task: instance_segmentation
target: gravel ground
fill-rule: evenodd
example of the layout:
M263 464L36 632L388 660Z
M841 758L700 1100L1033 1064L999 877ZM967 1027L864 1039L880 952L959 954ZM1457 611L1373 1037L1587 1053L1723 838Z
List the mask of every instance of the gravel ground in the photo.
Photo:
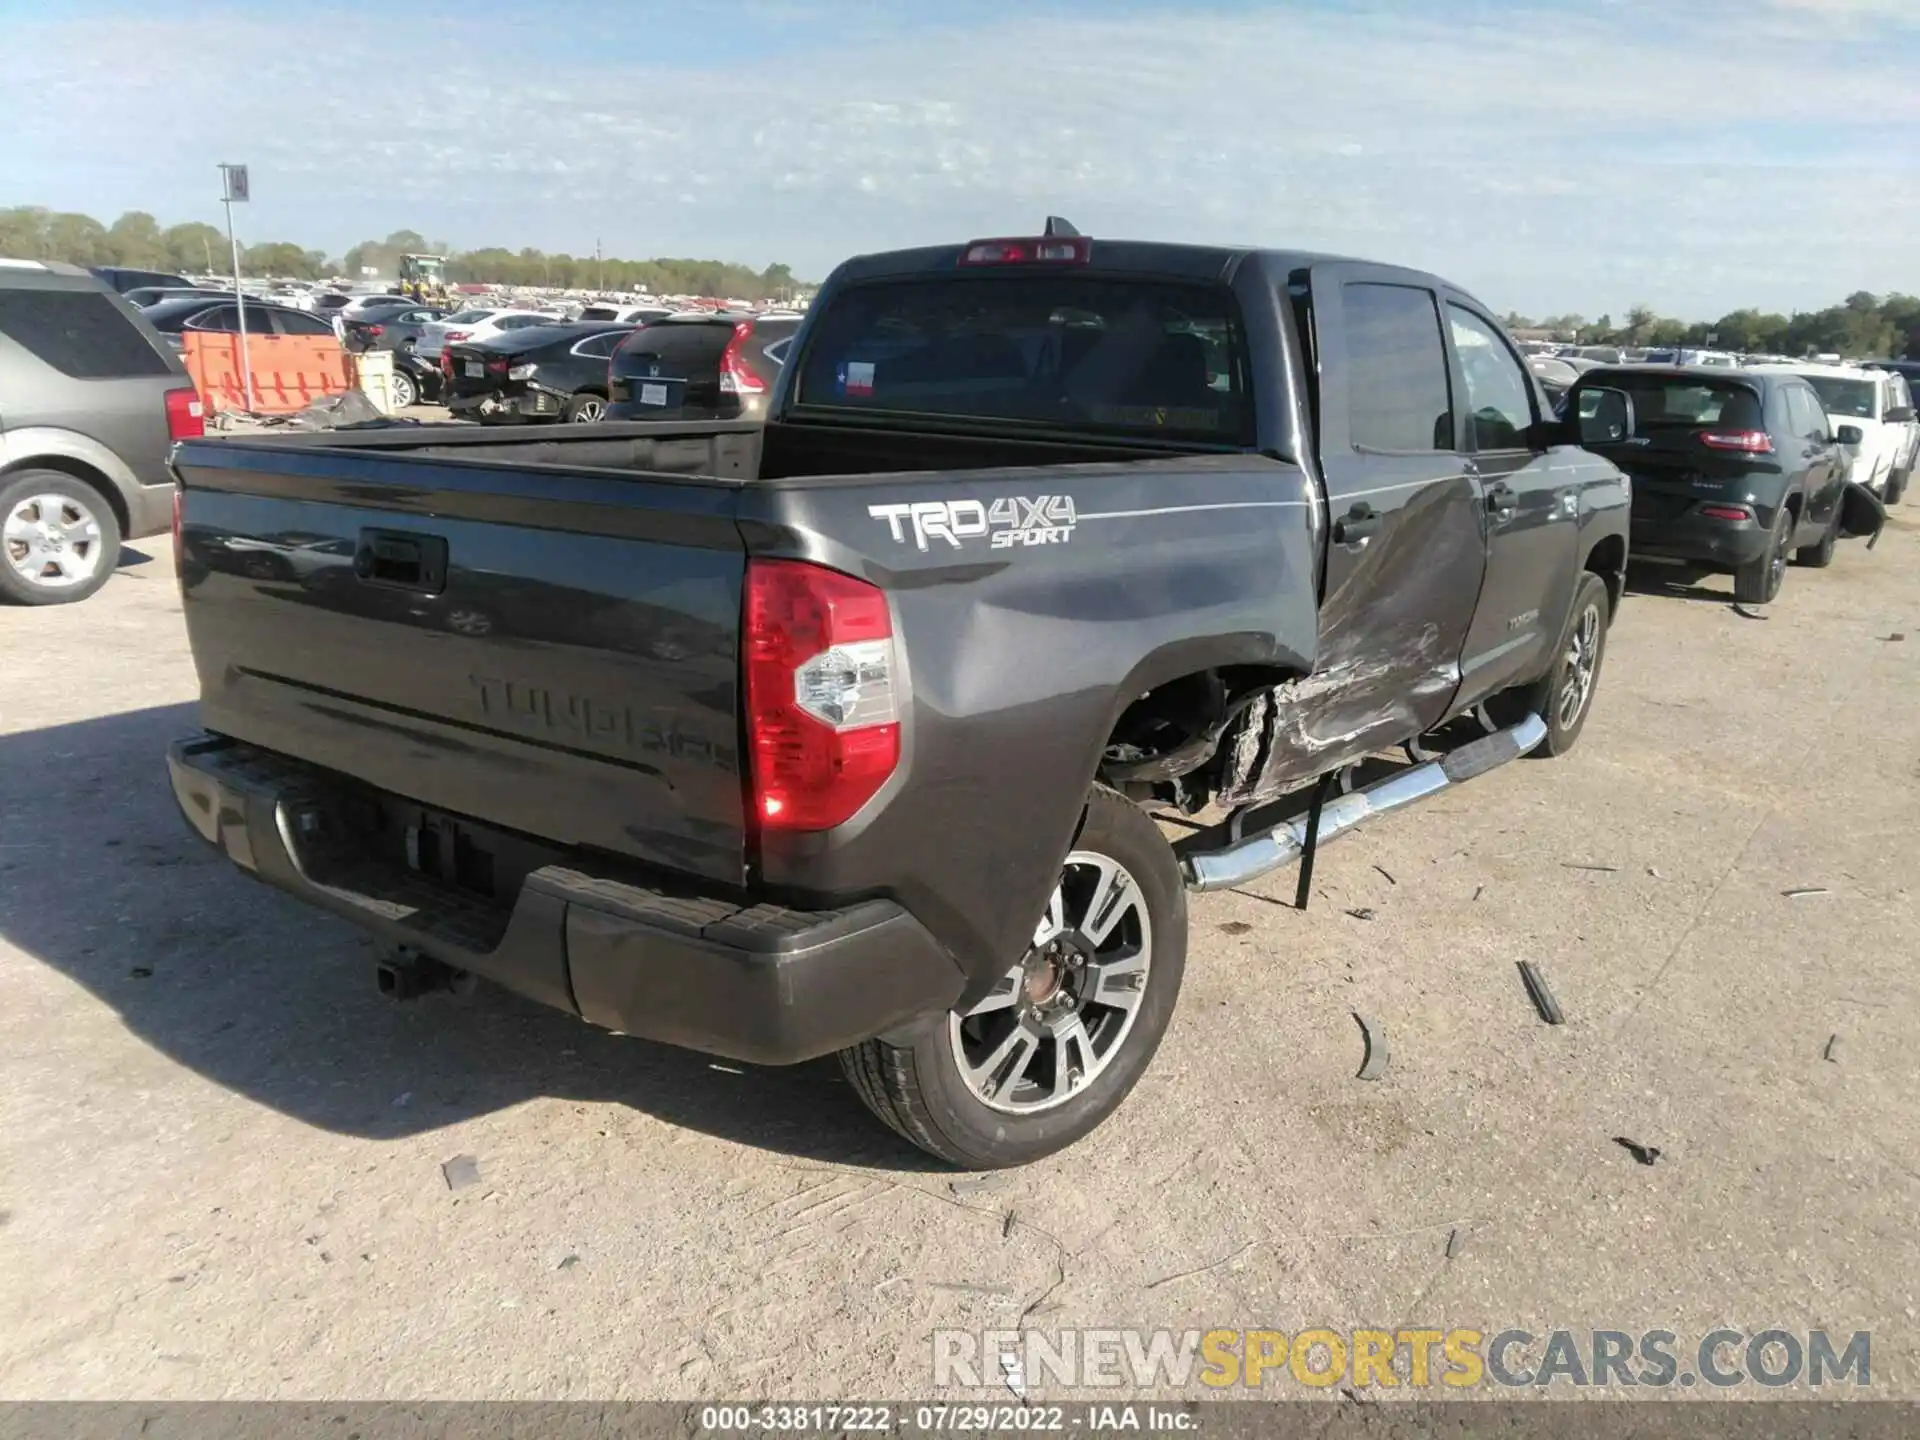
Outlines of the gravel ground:
M1875 1392L1916 1398L1920 1057L1913 858L1920 822L1919 511L1907 509L1872 555L1852 543L1830 572L1796 571L1763 621L1733 612L1727 582L1634 596L1620 615L1592 721L1573 758L1507 767L1322 854L1313 908L1291 910L1291 875L1195 903L1186 989L1161 1056L1119 1116L1070 1153L981 1183L940 1170L872 1123L831 1065L746 1069L600 1032L492 989L394 1006L375 995L369 945L352 930L249 882L186 835L163 782L162 749L194 725L195 680L163 542L84 606L0 613L0 1307L0 1398L515 1398L926 1395L936 1327L1465 1327L1872 1330ZM1520 959L1542 967L1569 1019L1543 1026L1516 977ZM1393 1059L1384 1079L1363 1082L1357 1011L1386 1034ZM450 1189L443 1164L475 1158L478 1182ZM1615 1137L1662 1151L1644 1167Z

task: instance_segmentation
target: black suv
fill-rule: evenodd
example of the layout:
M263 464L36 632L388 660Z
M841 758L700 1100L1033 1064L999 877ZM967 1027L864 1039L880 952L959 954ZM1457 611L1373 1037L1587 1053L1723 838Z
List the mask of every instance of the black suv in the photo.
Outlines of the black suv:
M170 531L176 486L165 464L172 442L204 432L202 404L181 363L134 307L80 267L53 263L0 261L0 600L21 604L54 604L84 600L104 585L118 564L121 541Z
M801 318L787 315L747 316L721 313L672 316L646 325L633 333L614 351L607 381L612 402L608 418L625 420L764 418L773 386Z
M1838 535L1874 534L1884 513L1875 498L1849 483L1845 445L1860 443L1857 427L1833 428L1818 396L1806 381L1792 374L1732 371L1721 367L1637 366L1589 369L1569 392L1567 413L1581 416L1584 444L1616 463L1632 479L1631 552L1634 559L1674 562L1696 570L1732 572L1737 601L1766 604L1780 592L1788 557L1815 568L1830 564ZM1601 390L1624 391L1633 403L1632 433L1586 434L1600 407Z

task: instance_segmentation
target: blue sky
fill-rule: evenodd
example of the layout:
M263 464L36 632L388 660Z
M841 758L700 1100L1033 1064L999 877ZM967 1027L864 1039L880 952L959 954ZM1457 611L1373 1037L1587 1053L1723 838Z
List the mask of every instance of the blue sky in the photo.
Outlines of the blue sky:
M1920 0L1273 0L1199 5L1178 0L911 0L686 0L589 7L479 0L293 7L0 1L0 203L218 220L215 161L249 161L256 199L241 214L244 239L292 239L331 251L406 226L453 243L623 254L781 260L816 278L849 252L1034 229L1048 211L1066 214L1088 233L1327 249L1437 269L1503 310L1621 314L1635 302L1693 318L1748 304L1785 310L1828 304L1853 291L1920 288Z

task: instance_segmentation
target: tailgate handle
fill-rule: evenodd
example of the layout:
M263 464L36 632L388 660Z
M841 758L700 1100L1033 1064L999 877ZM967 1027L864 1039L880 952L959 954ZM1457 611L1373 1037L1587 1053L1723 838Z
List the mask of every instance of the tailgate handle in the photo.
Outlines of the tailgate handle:
M444 538L407 532L362 528L354 558L355 575L364 582L436 595L445 588L448 565L448 546Z

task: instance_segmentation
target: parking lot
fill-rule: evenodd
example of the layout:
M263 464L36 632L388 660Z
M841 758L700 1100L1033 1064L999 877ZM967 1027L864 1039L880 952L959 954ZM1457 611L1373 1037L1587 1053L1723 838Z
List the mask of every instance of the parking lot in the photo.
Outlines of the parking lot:
M874 1124L830 1063L763 1071L608 1035L493 989L396 1006L376 995L370 944L350 928L250 882L186 833L164 782L164 746L193 727L196 684L164 540L85 605L6 612L0 642L0 984L0 1398L909 1396L929 1393L937 1327L1362 1327L1872 1330L1874 1393L1917 1397L1919 983L1913 863L1920 826L1920 511L1904 507L1872 553L1849 543L1829 572L1790 571L1781 599L1755 618L1732 609L1726 581L1628 598L1582 747L1564 762L1514 764L1324 852L1308 912L1291 909L1292 873L1192 905L1193 948L1172 1032L1132 1100L1087 1141L1048 1162L982 1179L948 1173ZM1568 1017L1542 1025L1515 971L1537 963ZM1359 1014L1388 1044L1386 1074L1362 1081ZM443 1165L474 1160L479 1180L453 1189ZM1645 1166L1619 1139L1661 1152Z

